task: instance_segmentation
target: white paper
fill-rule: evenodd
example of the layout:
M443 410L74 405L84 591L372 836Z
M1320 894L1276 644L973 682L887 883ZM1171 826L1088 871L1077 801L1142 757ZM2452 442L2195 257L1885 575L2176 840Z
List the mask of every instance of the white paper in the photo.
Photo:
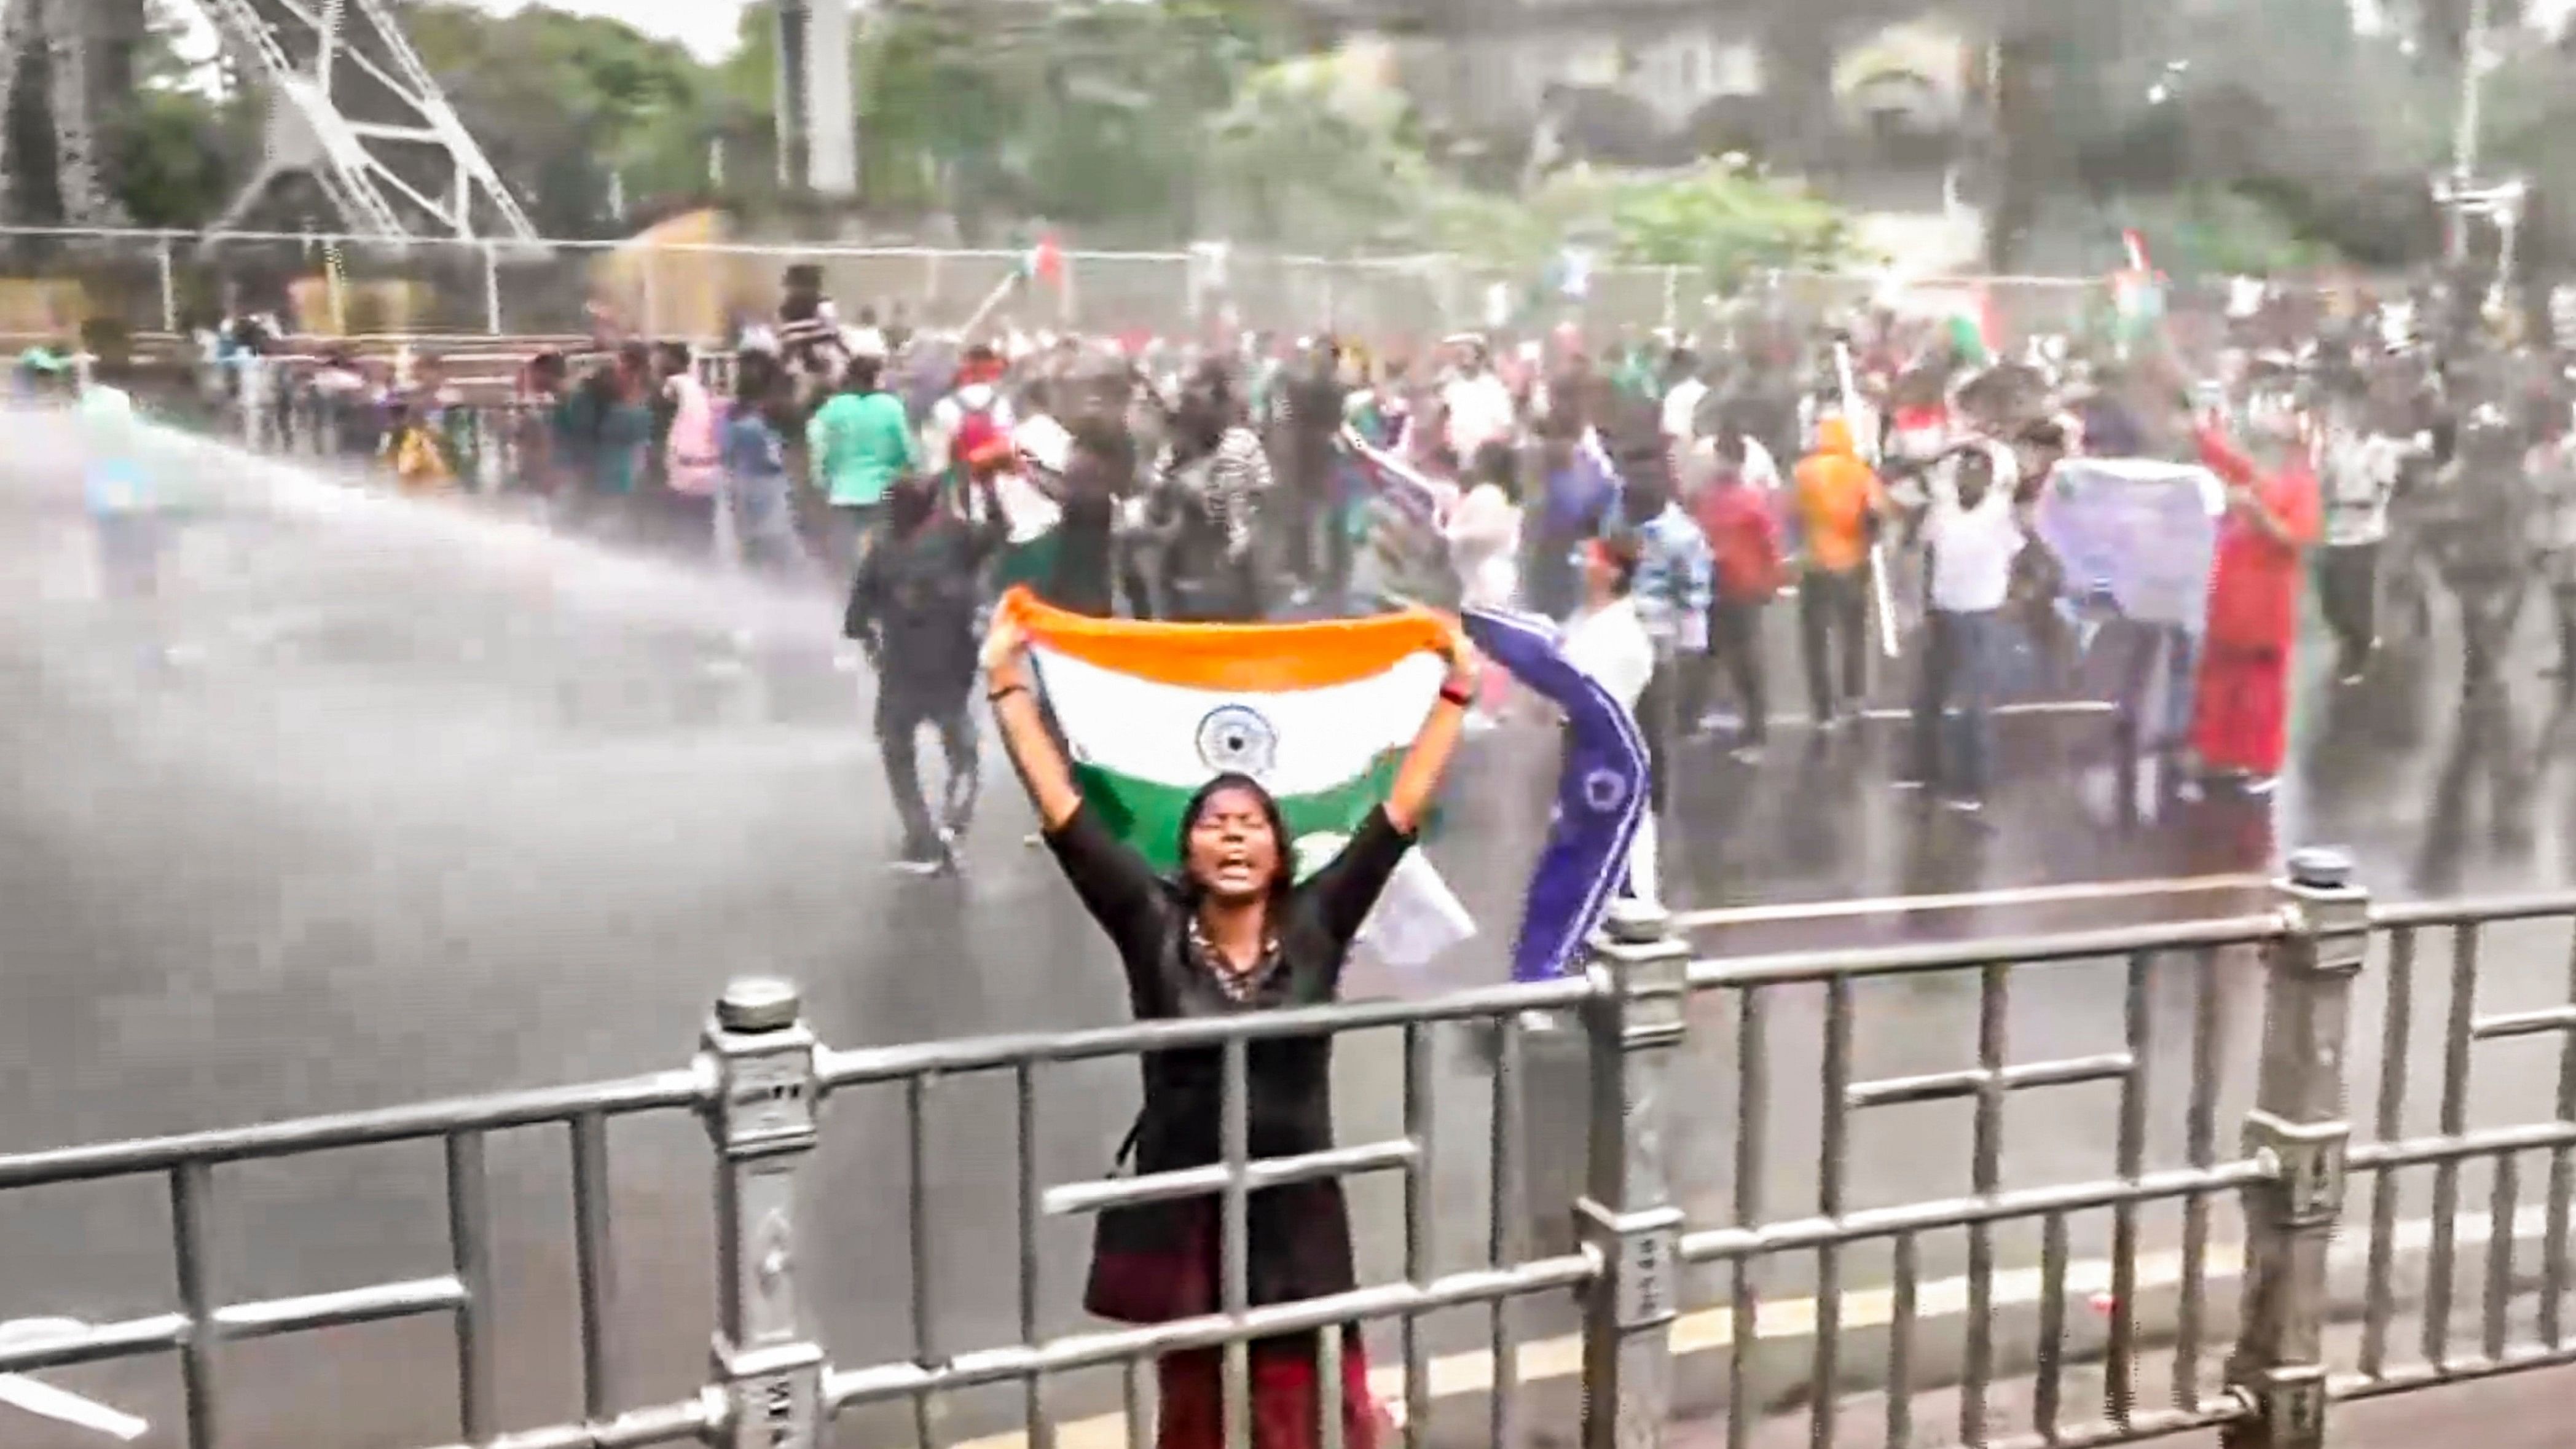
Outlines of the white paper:
M1477 934L1473 918L1428 858L1418 849L1407 853L1397 866L1353 942L1392 970L1416 971ZM1347 836L1319 834L1299 838L1294 845L1297 877L1303 880L1330 863L1347 843Z
M1474 920L1429 859L1418 851L1409 852L1396 868L1357 938L1380 962L1398 971L1416 971L1477 934Z

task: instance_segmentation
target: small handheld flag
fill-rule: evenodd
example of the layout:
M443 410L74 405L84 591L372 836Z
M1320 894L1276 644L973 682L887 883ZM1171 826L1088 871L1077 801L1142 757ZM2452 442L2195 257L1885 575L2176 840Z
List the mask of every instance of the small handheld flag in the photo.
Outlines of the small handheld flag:
M1019 274L1022 278L1042 281L1055 286L1063 286L1067 259L1058 239L1052 232L1044 235L1021 259Z

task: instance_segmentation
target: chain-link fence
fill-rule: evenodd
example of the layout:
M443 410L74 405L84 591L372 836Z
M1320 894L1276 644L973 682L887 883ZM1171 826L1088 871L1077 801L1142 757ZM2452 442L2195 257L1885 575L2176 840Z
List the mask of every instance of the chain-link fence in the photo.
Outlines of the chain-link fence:
M1014 286L1025 270L1021 252L696 241L497 243L472 240L387 241L333 236L0 228L0 335L23 340L68 337L102 325L130 335L182 334L238 303L278 311L300 335L535 337L589 334L604 322L640 335L720 342L740 317L770 314L787 267L812 264L848 315L863 307L933 328L969 324L1176 336L1216 323L1290 334L1328 330L1388 347L1419 345L1460 329L1578 324L1593 335L1703 330L1744 291L1692 267L1600 267L1580 296L1549 295L1534 306L1528 278L1446 254L1332 260L1228 250L1067 253L1061 273ZM2099 278L1934 279L1969 294L2003 337L2078 331L2108 296ZM1866 305L1887 285L1878 275L1774 271L1754 284L1752 297L1816 316Z

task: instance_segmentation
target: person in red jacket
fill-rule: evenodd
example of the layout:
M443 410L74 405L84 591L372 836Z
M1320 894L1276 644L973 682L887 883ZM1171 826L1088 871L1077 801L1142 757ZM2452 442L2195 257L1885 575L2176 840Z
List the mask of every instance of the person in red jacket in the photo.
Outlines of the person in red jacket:
M1705 691L1709 671L1723 667L1734 682L1742 717L1734 751L1738 758L1752 759L1767 741L1767 700L1761 625L1764 606L1777 594L1782 582L1782 531L1772 497L1746 480L1744 440L1739 436L1718 438L1717 468L1696 500L1695 516L1713 554L1715 579L1709 609L1706 661L1701 672L1701 693Z
M2290 671L2303 577L2302 554L2318 537L2322 517L2319 488L2293 424L2280 419L2258 446L2263 464L2233 446L2215 426L2203 425L2197 433L2202 460L2228 484L2228 510L2221 527L2211 585L2205 643L2197 677L2191 743L2205 774L2235 778L2249 796L2270 794L2285 759L2290 698Z

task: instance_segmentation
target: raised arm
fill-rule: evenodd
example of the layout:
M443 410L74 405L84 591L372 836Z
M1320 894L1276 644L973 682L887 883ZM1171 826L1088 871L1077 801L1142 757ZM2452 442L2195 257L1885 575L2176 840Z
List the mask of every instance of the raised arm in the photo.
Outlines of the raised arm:
M1057 831L1069 823L1082 804L1067 757L1048 728L1038 704L1027 656L1027 640L1018 623L1005 614L996 614L982 652L989 702L1007 751L1026 788L1046 830Z
M1140 1014L1157 1015L1165 1012L1154 964L1169 922L1170 900L1154 873L1134 850L1111 835L1085 806L1074 784L1069 763L1038 708L1027 660L1027 640L1019 625L1006 614L996 617L983 652L990 703L1008 750L1041 817L1047 843L1076 894L1116 944L1129 980L1131 999Z
M1384 808L1389 822L1408 837L1417 831L1445 774L1460 737L1467 708L1474 700L1481 660L1463 634L1453 633L1445 654L1450 666L1438 698L1399 766Z

